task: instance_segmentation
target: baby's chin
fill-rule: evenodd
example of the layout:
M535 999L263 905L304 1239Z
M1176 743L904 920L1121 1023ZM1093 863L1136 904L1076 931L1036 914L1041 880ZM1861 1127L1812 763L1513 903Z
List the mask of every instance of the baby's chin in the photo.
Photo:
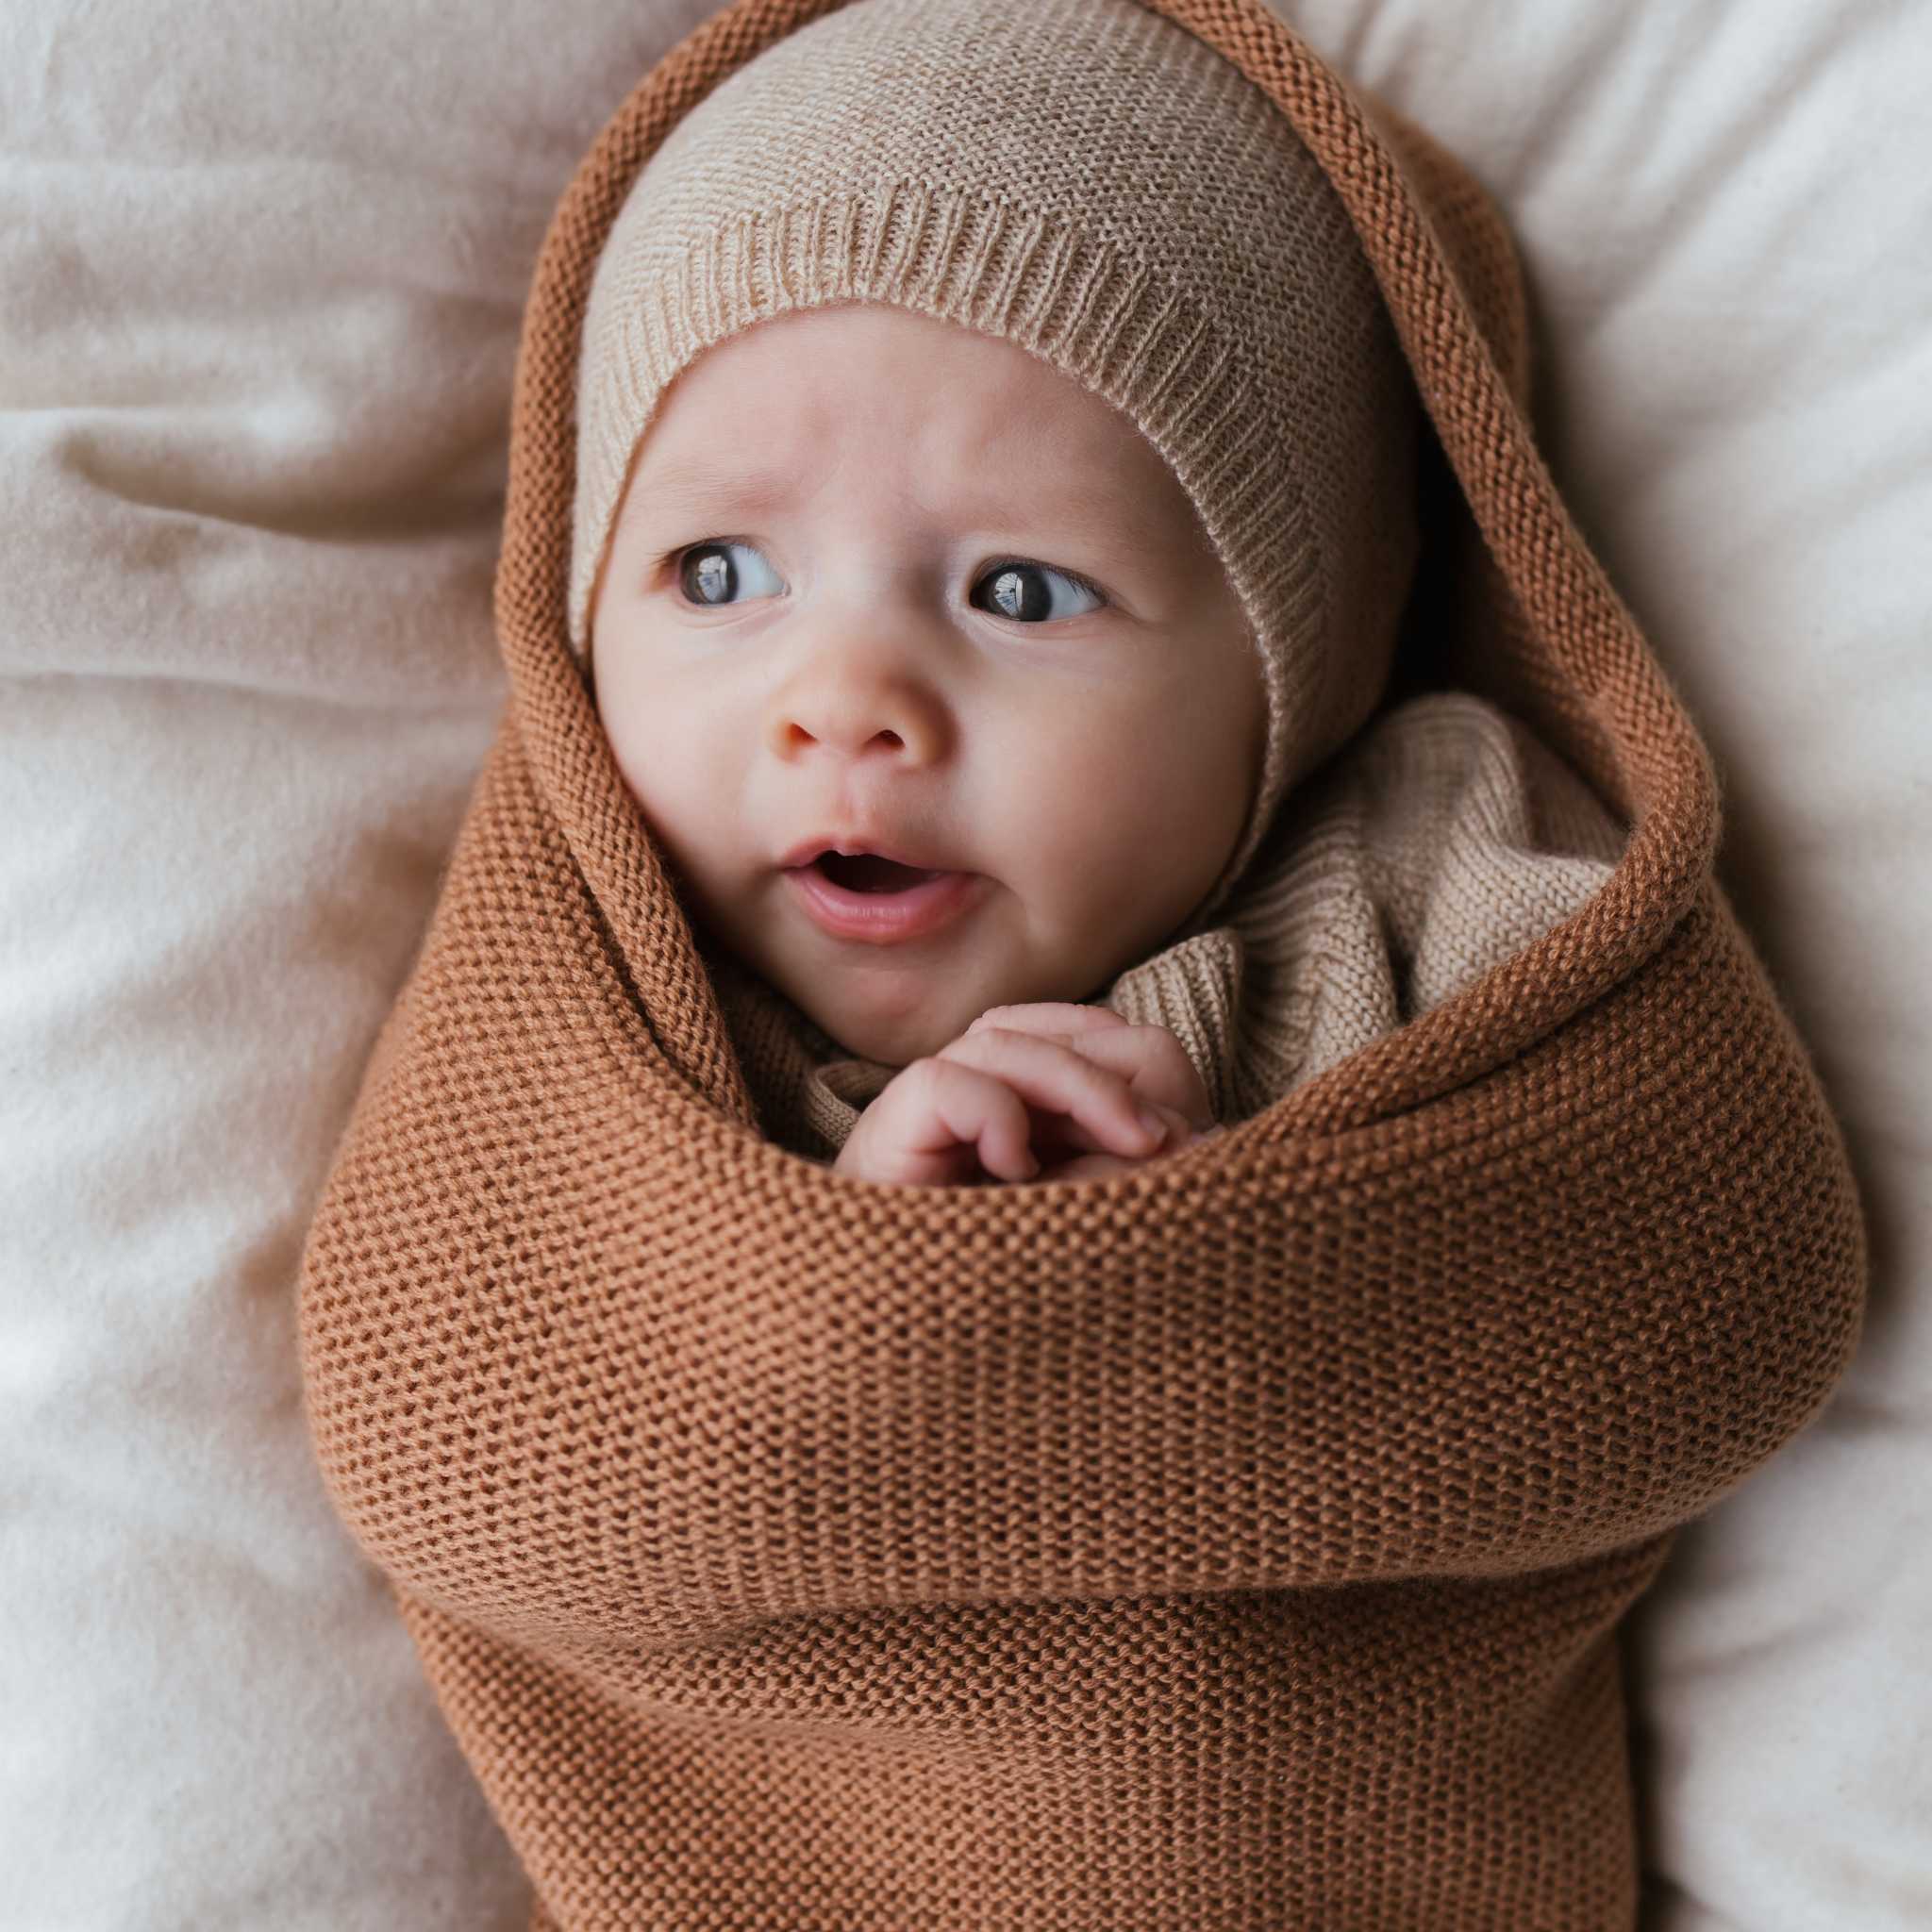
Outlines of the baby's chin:
M887 985L883 974L842 974L836 985L796 982L781 989L816 1026L847 1054L898 1068L932 1055L961 1035L987 1007L1004 1003L996 997L974 995L957 1016L936 998L932 987Z
M841 973L835 983L794 978L779 989L840 1051L898 1069L933 1055L965 1034L977 1019L993 1008L1047 1003L1084 1003L1102 999L1110 981L1087 986L1021 983L993 970L963 983L932 967L924 979L905 967L890 976Z

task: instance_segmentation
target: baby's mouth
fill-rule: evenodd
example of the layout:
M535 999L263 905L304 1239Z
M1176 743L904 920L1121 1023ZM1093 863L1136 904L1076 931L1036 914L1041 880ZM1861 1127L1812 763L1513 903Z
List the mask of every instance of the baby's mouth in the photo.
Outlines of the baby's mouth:
M871 854L847 856L826 851L812 861L810 867L845 890L865 893L896 893L940 875L937 872L911 867Z
M922 867L870 852L844 854L830 846L786 871L786 876L800 899L800 909L832 938L850 943L889 944L931 938L977 908L991 883L974 872Z

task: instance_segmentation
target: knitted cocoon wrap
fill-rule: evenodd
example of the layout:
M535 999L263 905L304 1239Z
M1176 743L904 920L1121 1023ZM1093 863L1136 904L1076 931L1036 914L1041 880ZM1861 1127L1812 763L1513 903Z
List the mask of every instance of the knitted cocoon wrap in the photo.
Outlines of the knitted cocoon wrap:
M1718 792L1706 746L1556 494L1528 428L1524 300L1506 237L1475 183L1418 130L1342 82L1257 0L1161 0L1158 8L1262 87L1325 167L1360 237L1440 441L1416 647L1437 685L1479 692L1531 723L1632 828L1615 873L1581 910L1451 997L1214 1138L1119 1176L1042 1185L920 1189L854 1182L764 1138L690 924L607 745L567 634L575 349L598 247L643 159L705 92L829 0L739 0L650 71L582 161L547 233L519 357L496 618L512 688L420 954L370 1063L304 1251L300 1312L307 1413L334 1507L389 1580L447 1719L537 1889L536 1928L1628 1928L1639 1866L1616 1629L1684 1524L1740 1482L1817 1413L1860 1333L1867 1239L1845 1152L1806 1052L1714 878Z

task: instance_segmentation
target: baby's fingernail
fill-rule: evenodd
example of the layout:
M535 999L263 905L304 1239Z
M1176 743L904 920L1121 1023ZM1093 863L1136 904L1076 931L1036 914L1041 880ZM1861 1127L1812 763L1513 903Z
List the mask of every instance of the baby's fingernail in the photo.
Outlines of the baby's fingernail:
M1164 1139L1169 1132L1169 1123L1156 1110L1147 1107L1138 1108L1138 1117L1144 1129L1158 1141Z

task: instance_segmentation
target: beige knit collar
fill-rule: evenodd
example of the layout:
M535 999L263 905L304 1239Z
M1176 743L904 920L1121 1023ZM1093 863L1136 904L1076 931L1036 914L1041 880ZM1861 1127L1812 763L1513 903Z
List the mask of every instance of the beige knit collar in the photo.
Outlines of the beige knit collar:
M1097 1001L1134 1024L1163 1024L1176 1034L1203 1080L1218 1121L1235 1123L1443 999L1576 911L1609 875L1627 834L1581 779L1511 715L1468 692L1437 692L1411 699L1371 723L1307 790L1290 800L1221 924L1169 945L1121 974ZM846 1052L791 1001L735 958L705 948L724 1014L768 1136L792 1151L822 1161L836 1158L864 1107L900 1069Z

